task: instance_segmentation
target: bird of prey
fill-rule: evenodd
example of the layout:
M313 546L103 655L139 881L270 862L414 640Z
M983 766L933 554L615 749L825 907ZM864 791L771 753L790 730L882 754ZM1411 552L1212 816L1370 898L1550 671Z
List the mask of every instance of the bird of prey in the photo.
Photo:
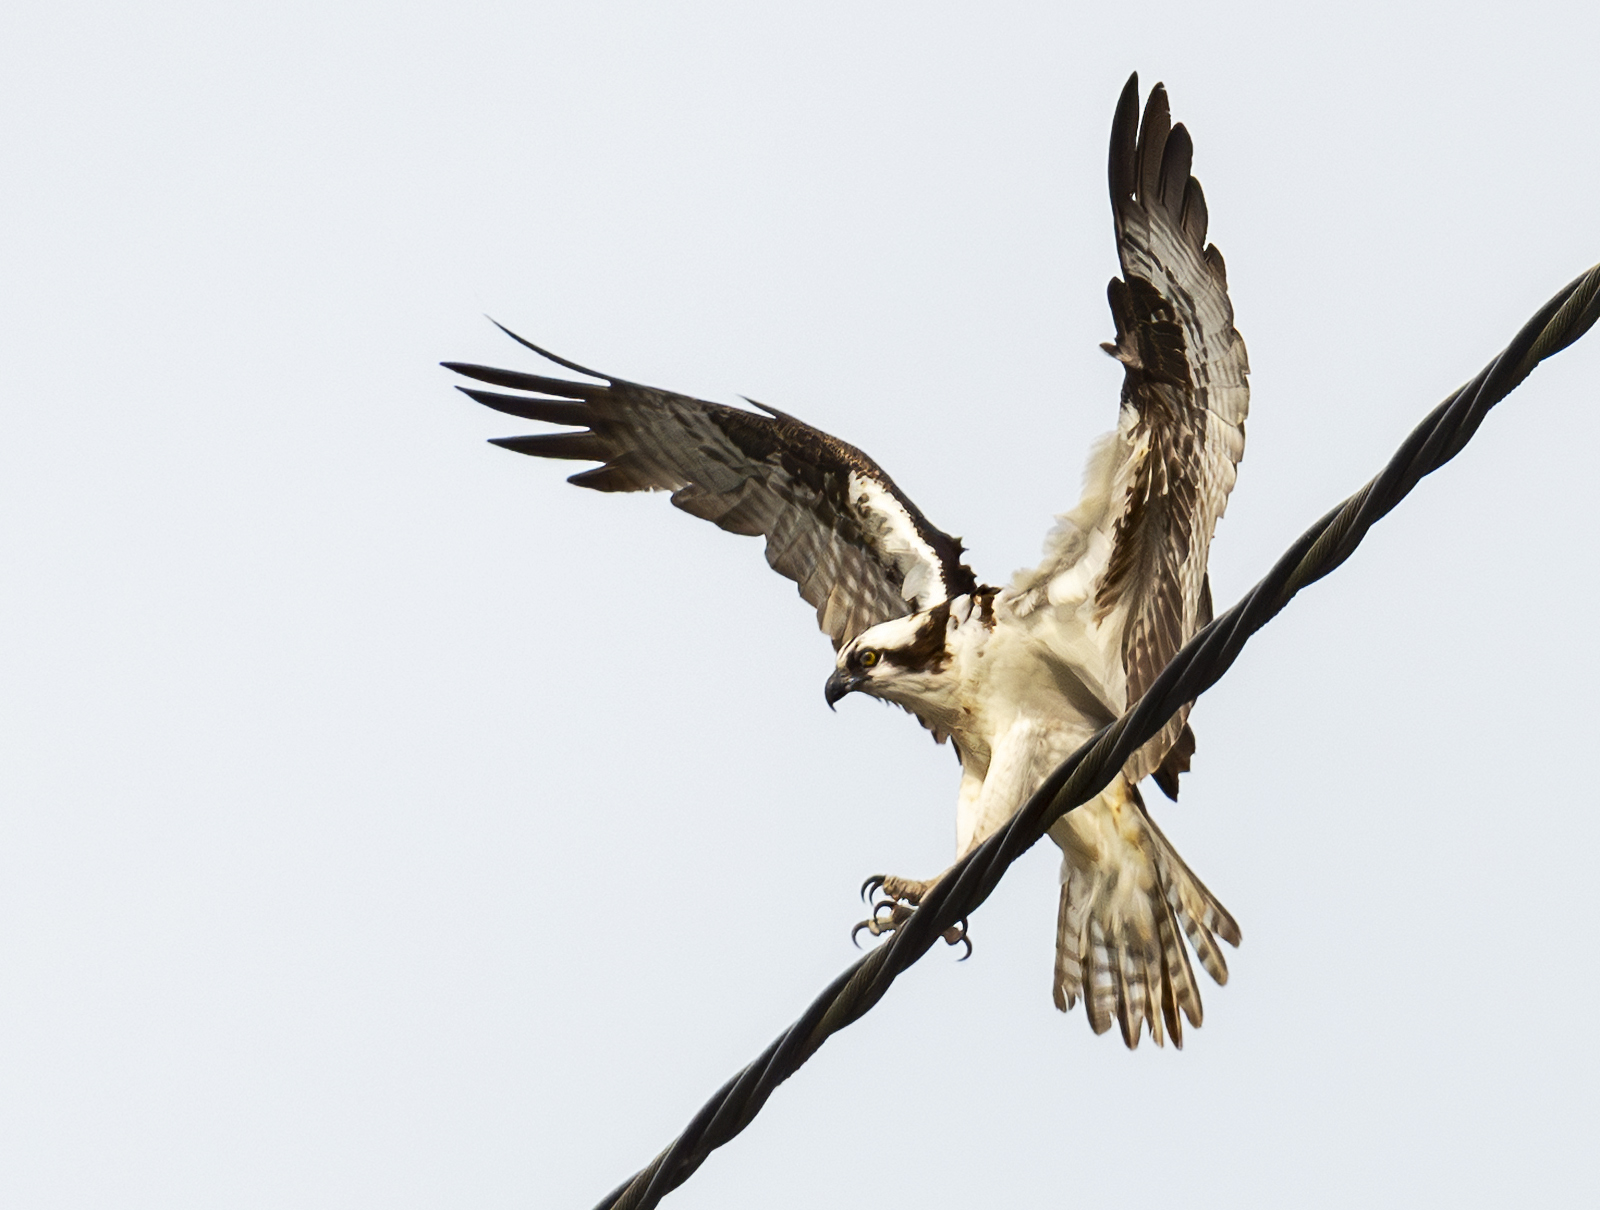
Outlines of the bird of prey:
M859 692L900 705L955 751L963 769L957 805L958 858L1003 825L1060 761L1142 694L1171 657L1211 616L1207 553L1242 457L1248 397L1246 350L1233 322L1222 256L1207 241L1207 207L1191 170L1192 142L1183 125L1172 125L1164 86L1152 90L1140 121L1136 74L1121 94L1110 135L1109 180L1121 274L1108 285L1115 340L1101 346L1124 367L1117 426L1090 451L1082 499L1049 531L1042 563L999 588L980 582L964 561L962 543L934 526L866 453L785 413L754 403L755 411L695 399L586 369L506 333L546 359L592 381L575 381L462 363L444 363L461 375L520 394L461 387L469 397L500 412L566 427L559 431L494 440L521 454L598 463L568 481L597 491L668 491L675 506L733 533L764 537L767 563L796 583L837 650L825 700ZM1136 1047L1146 1027L1156 1043L1182 1044L1182 1016L1198 1027L1203 1008L1187 948L1219 985L1228 977L1218 939L1239 943L1235 920L1180 859L1149 813L1138 783L1149 777L1172 799L1195 748L1185 709L1137 753L1099 797L1061 818L1049 832L1063 853L1052 994L1062 1012L1081 999L1096 1034L1118 1022L1127 1047ZM875 934L896 927L934 881L877 877L867 883L881 895L866 926Z

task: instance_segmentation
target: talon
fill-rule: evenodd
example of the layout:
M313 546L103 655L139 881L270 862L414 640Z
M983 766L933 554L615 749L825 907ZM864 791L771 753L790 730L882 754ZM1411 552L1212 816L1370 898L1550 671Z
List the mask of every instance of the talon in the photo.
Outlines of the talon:
M852 943L860 948L857 938L859 933L864 930L874 937L878 937L894 931L897 926L894 920L883 921L874 917L860 922L852 929L851 935Z
M948 945L953 946L959 943L966 945L966 953L957 961L964 961L971 956L973 949L968 933L968 920L964 917L956 924L951 926L943 931L942 936Z
M921 882L876 873L865 880L860 887L861 898L871 907L871 914L852 929L851 942L860 949L859 935L863 930L877 937L895 932L904 926L918 908L925 893L937 880ZM965 920L959 925L945 931L945 939L952 945L965 938ZM968 954L972 950L968 942Z

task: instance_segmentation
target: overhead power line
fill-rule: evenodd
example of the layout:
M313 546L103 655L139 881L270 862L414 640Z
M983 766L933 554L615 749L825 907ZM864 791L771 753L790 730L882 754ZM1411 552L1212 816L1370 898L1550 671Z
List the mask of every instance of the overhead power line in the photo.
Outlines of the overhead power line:
M1138 701L1063 762L1004 827L950 869L888 941L861 958L829 984L796 1021L714 1095L667 1148L600 1202L595 1210L650 1210L695 1172L712 1151L730 1141L754 1119L777 1086L799 1069L832 1035L866 1014L883 996L896 977L925 954L948 928L961 922L986 900L1012 863L1041 838L1057 818L1097 796L1141 745L1157 734L1174 713L1224 676L1251 636L1279 613L1300 590L1329 574L1349 558L1373 524L1399 504L1424 476L1441 467L1465 447L1490 409L1520 384L1538 363L1576 341L1600 318L1600 268L1600 264L1562 289L1522 329L1499 356L1424 418L1377 477L1309 528L1250 592L1191 639Z

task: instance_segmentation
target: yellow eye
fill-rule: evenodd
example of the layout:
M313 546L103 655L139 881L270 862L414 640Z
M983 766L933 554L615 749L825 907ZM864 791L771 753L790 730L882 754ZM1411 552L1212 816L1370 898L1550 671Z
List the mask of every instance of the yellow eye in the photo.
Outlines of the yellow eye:
M879 654L874 650L868 649L860 653L859 662L863 668L868 668L873 667L879 661Z

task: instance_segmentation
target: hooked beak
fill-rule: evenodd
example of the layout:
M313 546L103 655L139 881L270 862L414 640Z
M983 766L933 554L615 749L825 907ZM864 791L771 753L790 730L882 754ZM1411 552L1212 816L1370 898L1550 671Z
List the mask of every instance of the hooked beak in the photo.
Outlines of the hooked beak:
M825 699L831 709L835 709L835 704L846 695L858 689L866 678L858 674L850 673L843 669L836 669L830 676L825 684Z

